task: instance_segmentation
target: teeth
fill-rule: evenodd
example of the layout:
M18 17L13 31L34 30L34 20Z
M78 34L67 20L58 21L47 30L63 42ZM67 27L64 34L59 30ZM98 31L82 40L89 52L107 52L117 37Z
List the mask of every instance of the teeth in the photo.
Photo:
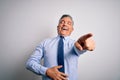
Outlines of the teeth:
M69 28L67 27L62 27L62 30L67 30Z

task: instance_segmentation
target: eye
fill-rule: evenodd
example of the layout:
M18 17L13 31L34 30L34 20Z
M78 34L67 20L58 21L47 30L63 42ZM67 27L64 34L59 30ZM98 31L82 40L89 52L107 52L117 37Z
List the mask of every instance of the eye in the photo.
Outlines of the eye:
M72 25L72 22L67 22L68 25Z
M59 22L61 23L59 24L64 24L66 22L63 20Z

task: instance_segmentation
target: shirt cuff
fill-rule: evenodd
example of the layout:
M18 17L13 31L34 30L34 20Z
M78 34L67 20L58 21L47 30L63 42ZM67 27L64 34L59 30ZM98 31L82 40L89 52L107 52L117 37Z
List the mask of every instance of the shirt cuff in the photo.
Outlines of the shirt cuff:
M81 50L81 51L77 49L75 45L74 44L74 49L77 55L79 56L79 55L84 53L88 50Z
M40 66L40 73L45 76L46 76L46 72L48 68L43 66Z

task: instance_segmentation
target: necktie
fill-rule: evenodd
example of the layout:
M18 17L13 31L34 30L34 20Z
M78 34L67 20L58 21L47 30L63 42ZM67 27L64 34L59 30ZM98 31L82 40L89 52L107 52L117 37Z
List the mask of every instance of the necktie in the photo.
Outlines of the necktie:
M57 57L58 65L62 65L62 68L59 69L60 72L64 72L64 45L63 38L65 37L61 36L60 35L60 39L58 45L58 53Z

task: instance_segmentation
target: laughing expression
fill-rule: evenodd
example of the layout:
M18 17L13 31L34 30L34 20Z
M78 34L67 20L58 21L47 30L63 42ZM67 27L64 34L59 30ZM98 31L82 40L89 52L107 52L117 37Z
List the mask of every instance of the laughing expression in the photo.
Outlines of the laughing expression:
M73 30L73 22L72 21L69 17L65 17L61 19L57 27L58 33L59 35L64 36L69 36Z

